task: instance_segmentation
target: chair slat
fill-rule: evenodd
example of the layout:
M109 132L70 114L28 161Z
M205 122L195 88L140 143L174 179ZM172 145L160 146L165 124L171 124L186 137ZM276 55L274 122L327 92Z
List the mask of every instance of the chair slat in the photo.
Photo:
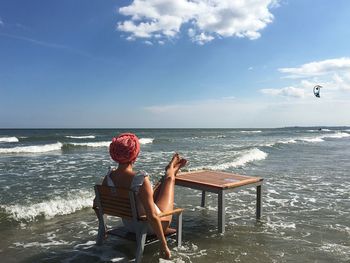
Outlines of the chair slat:
M105 209L120 211L128 214L132 214L132 210L130 208L126 208L118 206L109 205L103 204L102 207L103 211L107 210Z
M126 188L118 188L102 185L97 185L97 188L101 196L105 195L110 196L117 196L123 198L129 198L129 192L130 190ZM117 192L116 190L117 188Z
M118 217L131 219L132 218L132 214L128 213L124 211L119 211L121 210L106 208L108 209L103 209L103 213L107 215L118 216Z
M102 201L101 203L103 208L103 206L116 207L122 207L120 208L131 210L131 208L130 204L126 204L111 202Z
M129 199L129 197L119 196L115 194L109 194L103 193L105 194L100 194L101 198L102 198L110 200L121 200L128 201Z
M117 200L116 201L103 199L101 197L100 202L103 204L107 204L115 206L120 206L127 207L131 208L131 206L130 202L128 202Z

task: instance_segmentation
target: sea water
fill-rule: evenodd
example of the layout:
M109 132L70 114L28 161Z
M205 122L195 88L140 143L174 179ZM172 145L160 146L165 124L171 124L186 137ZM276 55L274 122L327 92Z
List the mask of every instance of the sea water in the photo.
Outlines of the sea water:
M110 166L116 164L109 158L108 146L113 136L125 131L137 133L141 144L141 152L134 168L146 170L154 184L163 174L164 168L175 151L189 160L189 164L184 170L191 171L206 169L226 171L264 177L263 196L263 212L261 221L255 220L255 188L246 188L226 195L226 231L224 235L217 233L217 195L208 193L206 207L200 207L201 192L176 186L175 206L185 208L183 219L183 246L177 249L173 241L169 241L172 252L172 262L350 262L350 127L308 128L293 127L274 129L78 129L0 130L0 262L127 262L133 259L135 244L115 238L108 239L103 246L95 246L98 222L91 207L94 195L93 186L101 181ZM144 255L144 262L169 262L159 258L159 244L147 246ZM121 224L118 219L109 218L109 226Z

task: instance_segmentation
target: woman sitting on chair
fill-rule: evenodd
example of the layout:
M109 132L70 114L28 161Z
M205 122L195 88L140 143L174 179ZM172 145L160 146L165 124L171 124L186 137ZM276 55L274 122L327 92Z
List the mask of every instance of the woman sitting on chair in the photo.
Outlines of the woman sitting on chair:
M165 174L161 180L161 183L153 190L151 183L147 174L143 172L137 172L133 170L133 165L136 160L140 150L140 146L139 141L136 135L129 133L123 133L118 136L113 138L109 148L111 158L118 163L117 169L111 169L104 179L102 184L112 186L116 186L125 188L129 188L137 192L136 200L140 215L146 215L151 227L149 231L156 234L161 243L161 248L164 254L165 258L170 258L171 255L164 233L170 225L172 219L172 215L159 219L158 214L162 212L173 210L174 200L175 176L180 169L186 165L187 161L179 156L176 152L165 169ZM123 220L124 225L131 233L135 229L131 221Z

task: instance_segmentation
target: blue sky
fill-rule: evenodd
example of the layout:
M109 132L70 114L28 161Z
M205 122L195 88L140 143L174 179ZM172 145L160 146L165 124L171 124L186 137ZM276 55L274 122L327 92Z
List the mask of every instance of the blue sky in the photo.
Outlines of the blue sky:
M350 6L350 2L346 0L329 1L321 0L316 2L309 0L277 1L273 0L249 1L222 0L218 1L157 0L139 1L102 1L94 0L30 1L2 0L0 4L0 128L79 127L103 128L108 127L150 128L155 127L281 127L285 126L350 125ZM312 95L312 88L317 84L322 85L320 100Z

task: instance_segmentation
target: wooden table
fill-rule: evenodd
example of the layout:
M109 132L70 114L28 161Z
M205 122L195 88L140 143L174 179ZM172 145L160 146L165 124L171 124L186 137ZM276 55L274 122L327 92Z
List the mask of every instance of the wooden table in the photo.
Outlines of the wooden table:
M190 188L200 190L202 191L201 206L204 207L205 205L205 192L212 192L218 194L218 229L219 233L225 233L225 194L236 190L243 187L249 187L256 186L256 217L258 221L261 217L262 209L262 191L263 178L246 176L225 172L205 170L200 171L189 172L178 174L176 178L175 184L177 185Z

